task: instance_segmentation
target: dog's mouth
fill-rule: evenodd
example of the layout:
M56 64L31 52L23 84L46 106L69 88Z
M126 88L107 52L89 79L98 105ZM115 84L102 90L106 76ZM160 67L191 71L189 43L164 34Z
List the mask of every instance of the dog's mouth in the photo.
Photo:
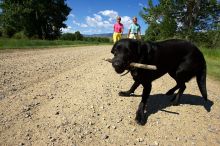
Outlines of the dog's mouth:
M127 65L123 63L120 63L122 64L115 62L117 63L112 63L112 65L117 73L120 74L124 72L125 70L129 70L129 65Z
M115 68L115 71L119 74L123 73L126 69L122 68Z

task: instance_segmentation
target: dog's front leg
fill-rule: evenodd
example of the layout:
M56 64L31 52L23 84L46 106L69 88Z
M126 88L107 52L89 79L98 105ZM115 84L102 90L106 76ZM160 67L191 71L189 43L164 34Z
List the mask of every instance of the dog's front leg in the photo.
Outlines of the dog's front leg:
M140 84L138 81L135 81L131 87L128 91L121 91L119 92L119 96L131 96Z
M143 83L144 90L143 88L142 99L139 105L138 109L136 113L136 117L135 119L138 124L143 125L145 124L147 119L145 109L146 111L146 106L147 102L151 89L152 86L151 83L145 83L144 85Z

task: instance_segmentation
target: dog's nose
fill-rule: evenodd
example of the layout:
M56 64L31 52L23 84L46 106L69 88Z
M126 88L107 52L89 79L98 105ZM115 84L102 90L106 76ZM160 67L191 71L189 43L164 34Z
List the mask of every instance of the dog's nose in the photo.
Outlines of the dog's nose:
M116 61L111 64L115 67L120 67L121 65L122 64L118 61Z

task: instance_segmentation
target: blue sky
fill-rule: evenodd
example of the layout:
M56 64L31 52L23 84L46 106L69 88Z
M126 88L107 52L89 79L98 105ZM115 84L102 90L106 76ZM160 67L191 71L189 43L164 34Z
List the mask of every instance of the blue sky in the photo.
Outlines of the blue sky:
M64 22L66 23L68 27L62 30L65 34L65 32L70 32L74 33L76 31L80 31L81 34L93 34L108 33L112 33L113 31L113 25L116 21L116 18L118 15L121 16L122 20L121 22L124 24L124 29L125 27L124 33L127 33L129 25L132 23L132 17L137 15L138 19L138 23L140 24L142 33L143 35L146 29L147 29L147 25L139 15L139 13L142 9L142 7L147 5L147 0L67 0L66 2L67 4L72 10L69 15L67 21ZM154 0L155 4L157 0Z

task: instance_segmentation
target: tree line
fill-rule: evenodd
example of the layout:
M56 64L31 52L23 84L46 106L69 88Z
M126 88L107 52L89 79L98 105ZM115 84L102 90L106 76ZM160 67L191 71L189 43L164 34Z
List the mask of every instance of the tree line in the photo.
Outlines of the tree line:
M85 37L78 31L74 32L76 33L65 33L61 35L60 39L63 40L77 41L81 41L96 42L109 43L110 41L110 39L106 37Z
M23 34L29 38L50 39L54 39L58 38L61 34L61 28L65 28L66 26L64 22L72 9L66 5L65 0L0 0L0 31L3 36L10 37L14 36L17 33Z
M216 45L219 41L220 35L220 3L216 0L159 0L159 3L156 5L154 5L152 0L148 0L147 7L143 7L143 9L140 14L145 21L149 26L145 33L145 40L158 40L170 38L182 38L190 40L201 43L203 42L210 46Z

